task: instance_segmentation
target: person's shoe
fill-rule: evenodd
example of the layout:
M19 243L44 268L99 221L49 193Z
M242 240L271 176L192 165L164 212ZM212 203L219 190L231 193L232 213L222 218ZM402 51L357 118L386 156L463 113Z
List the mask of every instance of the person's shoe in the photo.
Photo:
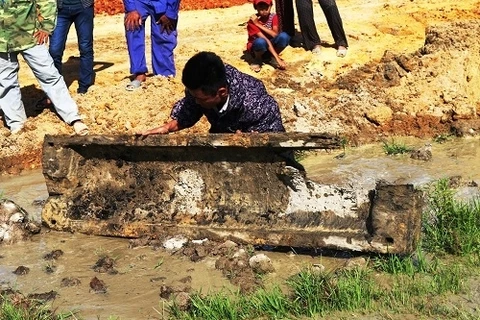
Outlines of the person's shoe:
M89 130L87 126L80 120L76 120L72 125L76 134L80 136L84 136L88 134L89 132Z
M342 58L346 56L347 52L347 48L342 46L340 46L337 51L336 55L338 56L336 57L342 57Z
M86 94L88 92L88 88L80 88L80 86L77 90L77 93L80 94Z
M316 55L320 55L321 53L321 47L320 45L316 45L311 51L312 51L312 53Z
M17 127L14 129L13 129L10 131L12 135L13 135L17 134L21 132L23 128L23 125L22 125L18 127Z

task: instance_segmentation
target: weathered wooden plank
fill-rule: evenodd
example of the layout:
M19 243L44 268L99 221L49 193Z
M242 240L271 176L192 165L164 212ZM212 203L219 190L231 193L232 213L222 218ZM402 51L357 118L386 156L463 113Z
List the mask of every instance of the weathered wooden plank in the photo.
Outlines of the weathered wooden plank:
M285 166L285 158L279 156L286 141L288 150L313 146L305 139L294 139L289 135L258 134L250 137L243 135L186 136L170 135L140 142L129 136L94 136L89 138L45 137L43 160L43 171L46 179L49 196L42 213L43 222L53 229L102 235L130 237L166 237L181 234L194 238L230 239L244 243L302 247L320 247L361 251L401 253L411 252L417 243L420 230L421 196L411 185L386 185L379 183L374 190L350 189L315 183L297 170Z

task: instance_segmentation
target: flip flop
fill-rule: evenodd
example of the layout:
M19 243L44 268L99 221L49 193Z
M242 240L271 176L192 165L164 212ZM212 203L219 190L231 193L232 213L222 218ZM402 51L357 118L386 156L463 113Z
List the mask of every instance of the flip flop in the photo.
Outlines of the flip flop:
M343 49L338 49L336 54L338 58L339 57L343 57L342 58L346 56L347 52L347 49L345 48L341 48Z
M128 91L133 91L137 89L141 88L142 82L142 81L135 79L128 84L125 89Z
M89 132L89 130L87 126L82 122L78 120L73 123L73 127L76 134L80 136L84 136L88 134Z
M250 67L252 71L257 72L257 73L261 71L261 65L257 63L253 63L249 65L251 66Z

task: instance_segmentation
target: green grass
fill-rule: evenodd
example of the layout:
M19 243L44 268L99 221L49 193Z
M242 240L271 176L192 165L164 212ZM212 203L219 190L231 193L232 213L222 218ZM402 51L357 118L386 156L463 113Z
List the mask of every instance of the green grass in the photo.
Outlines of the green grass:
M480 199L477 198L467 202L460 201L455 199L454 191L449 188L449 183L447 179L442 179L433 184L429 191L428 204L428 208L424 216L423 227L423 247L431 252L446 253L456 255L468 255L480 252Z
M383 148L384 152L388 155L394 155L408 153L414 150L412 148L408 146L403 143L395 142L392 138L391 142L384 141L383 144Z
M69 312L60 314L56 314L48 308L48 306L37 301L29 300L23 297L17 296L15 302L10 297L4 296L0 296L0 320L51 320L76 319L73 312Z

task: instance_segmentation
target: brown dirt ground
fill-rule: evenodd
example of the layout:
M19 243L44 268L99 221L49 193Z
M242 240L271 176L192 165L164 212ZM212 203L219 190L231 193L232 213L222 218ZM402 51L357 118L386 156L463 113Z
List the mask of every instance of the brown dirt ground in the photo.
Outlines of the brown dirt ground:
M64 78L92 134L130 134L161 124L168 119L171 105L182 96L181 70L186 61L198 51L214 51L228 63L263 80L268 90L279 102L287 131L327 132L345 136L352 145L375 141L396 135L407 135L425 138L447 133L466 134L478 134L480 127L480 76L479 71L480 45L473 35L480 34L480 2L471 0L438 2L430 0L408 1L394 1L374 0L360 3L352 0L338 0L338 4L350 45L346 58L337 58L326 22L318 3L314 3L317 28L323 41L322 55L315 56L301 48L288 48L281 54L288 66L286 71L276 70L266 64L258 75L250 71L244 53L246 38L245 22L253 12L251 3L231 7L206 10L190 10L183 1L179 22L178 46L175 53L178 74L173 80L150 76L141 89L130 93L124 89L129 80L129 67L123 27L123 14L98 14L95 19L95 57L96 83L85 96L77 95L78 52L74 27L70 33L64 59ZM14 174L26 168L35 168L41 165L42 142L45 134L72 134L72 129L64 123L50 109L39 113L34 111L35 102L43 96L38 84L27 65L21 63L20 78L24 103L29 117L24 132L13 136L0 121L0 174ZM209 126L203 121L184 133L206 132ZM117 7L103 12L116 13ZM227 7L230 3L222 2L222 6Z

